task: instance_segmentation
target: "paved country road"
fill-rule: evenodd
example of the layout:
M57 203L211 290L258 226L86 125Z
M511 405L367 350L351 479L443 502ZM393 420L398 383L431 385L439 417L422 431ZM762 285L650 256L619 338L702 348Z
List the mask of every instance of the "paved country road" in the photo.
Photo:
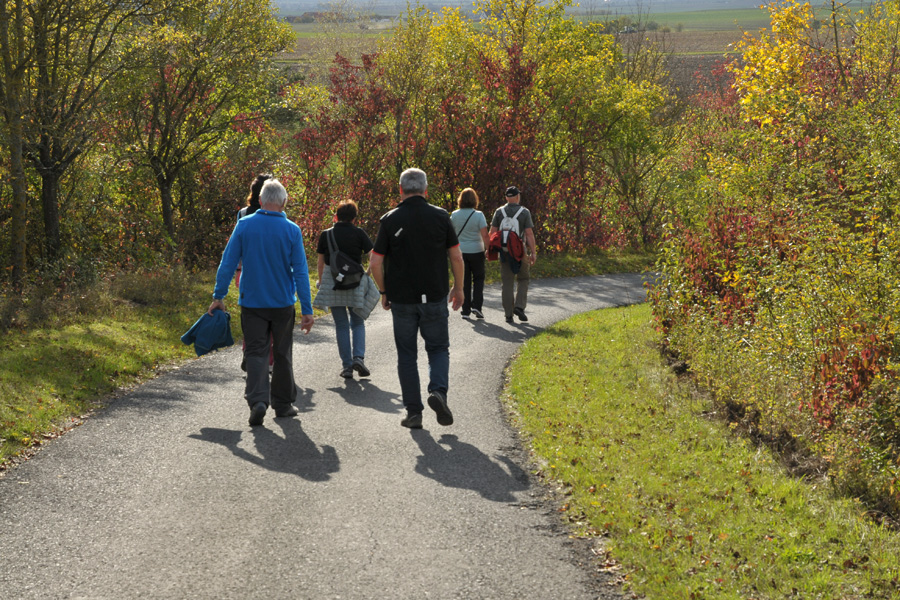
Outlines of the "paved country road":
M544 489L530 478L528 460L507 422L499 399L505 367L522 342L548 325L581 311L642 301L646 297L640 274L533 281L526 323L505 324L496 285L486 289L485 321L468 321L451 312L451 363L449 401L457 422L441 428L426 407L424 429L414 432L399 426L402 411L389 314L377 307L367 325L369 379L342 380L331 317L319 319L309 335L295 334L294 365L300 390L298 419L271 419L271 410L261 428L248 427L238 346L194 360L114 399L83 424L0 478L0 599L127 599L131 598L288 599L445 599L574 600L621 597L597 569L586 546L569 539ZM427 363L420 349L420 368L426 381Z

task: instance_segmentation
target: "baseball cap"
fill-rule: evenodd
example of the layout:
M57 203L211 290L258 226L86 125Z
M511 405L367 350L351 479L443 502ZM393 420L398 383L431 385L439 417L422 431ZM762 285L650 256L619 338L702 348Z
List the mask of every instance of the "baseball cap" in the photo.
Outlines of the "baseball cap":
M519 189L515 186L511 186L506 189L505 196L507 197L511 197L518 196L520 193Z

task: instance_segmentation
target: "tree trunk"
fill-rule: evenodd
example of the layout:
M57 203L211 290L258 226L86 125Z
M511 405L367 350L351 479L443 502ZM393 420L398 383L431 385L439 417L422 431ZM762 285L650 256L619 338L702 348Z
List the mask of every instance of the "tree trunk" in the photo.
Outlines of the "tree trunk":
M8 126L6 143L10 154L10 176L13 195L11 203L11 262L9 266L11 273L11 281L16 289L21 289L25 274L27 207L27 182L24 165L24 128L22 102L25 72L24 68L27 58L24 45L26 41L24 21L25 7L22 0L4 2L0 8L0 62L2 68L0 75L0 89L3 93L2 114Z
M13 194L11 209L12 216L11 231L11 281L15 289L20 289L25 275L27 195L27 182L24 168L23 145L23 130L20 119L13 119L9 125L9 145L10 155L11 185ZM18 101L7 107L13 114L17 114Z
M163 222L167 233L171 239L174 239L176 234L174 222L172 190L172 182L173 178L168 177L163 173L157 172L157 181L160 195L162 210Z
M58 197L60 173L54 170L41 171L42 185L41 196L42 202L44 223L46 259L50 262L54 262L57 258L61 248L60 225Z

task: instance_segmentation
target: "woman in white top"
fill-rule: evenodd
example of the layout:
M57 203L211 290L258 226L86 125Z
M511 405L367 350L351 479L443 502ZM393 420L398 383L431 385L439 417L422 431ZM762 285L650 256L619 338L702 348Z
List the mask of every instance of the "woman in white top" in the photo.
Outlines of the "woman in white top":
M487 224L483 213L477 210L479 199L477 193L471 188L465 188L457 198L458 209L453 212L450 217L458 237L465 267L464 278L464 300L461 312L463 318L469 319L470 315L480 319L484 318L482 311L485 274L485 254L488 244Z

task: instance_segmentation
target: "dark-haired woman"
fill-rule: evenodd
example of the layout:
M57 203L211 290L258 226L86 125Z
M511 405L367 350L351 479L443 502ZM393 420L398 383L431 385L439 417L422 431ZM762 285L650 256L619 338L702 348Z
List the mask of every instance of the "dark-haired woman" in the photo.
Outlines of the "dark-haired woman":
M237 220L255 213L260 207L259 196L264 183L274 176L271 174L265 173L257 175L251 184L249 193L246 200L246 206L237 211ZM242 267L240 262L235 272L235 288L239 290ZM271 369L274 362L274 352L270 347L270 355L269 364ZM242 359L241 369L246 370L244 361ZM242 342L242 349L246 349L246 342Z
M357 204L351 200L345 200L339 203L335 216L336 222L332 228L321 233L317 245L318 261L317 265L318 279L317 286L319 290L313 306L328 307L333 315L339 354L342 362L341 377L352 378L355 370L361 377L368 377L371 373L364 363L365 351L365 319L369 313L363 310L365 295L365 286L370 284L369 278L364 276L361 287L347 290L332 290L334 284L330 268L330 256L328 238L329 232L333 232L337 249L362 265L362 256L371 252L373 244L366 232L354 224L358 211Z
M484 214L477 210L480 198L472 188L464 188L457 198L458 209L451 214L450 218L458 237L465 267L464 276L464 300L461 312L462 317L468 319L472 316L483 320L483 294L485 275L485 252L488 245L487 224Z

